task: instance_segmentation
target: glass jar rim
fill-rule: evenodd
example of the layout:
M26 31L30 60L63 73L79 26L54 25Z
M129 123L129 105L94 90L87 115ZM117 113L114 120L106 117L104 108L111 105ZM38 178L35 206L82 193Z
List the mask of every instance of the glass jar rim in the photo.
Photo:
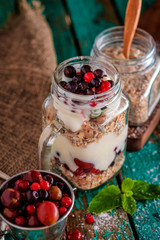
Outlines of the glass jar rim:
M143 35L147 38L145 39L149 38L148 39L151 44L150 50L145 54L142 57L134 59L116 59L109 56L102 52L101 49L99 49L97 45L100 38L108 34L108 35L118 31L123 33L124 31L124 26L117 26L113 27L106 29L96 36L93 47L95 50L95 51L99 52L101 56L102 56L110 61L119 61L117 62L121 65L126 65L126 62L128 66L134 65L138 63L139 62L147 61L148 59L152 57L155 52L156 46L155 42L153 38L149 33L144 30L140 28L137 28L133 40L134 42L134 38L138 35Z
M84 56L78 56L76 57L70 58L62 62L58 65L54 71L52 79L52 85L56 86L59 93L59 90L64 93L69 97L81 101L90 101L94 99L95 100L101 100L104 98L106 98L106 94L110 100L109 96L113 96L113 92L119 92L121 89L120 77L119 73L117 69L112 63L108 62L107 63L103 61L102 60L102 59L98 57ZM68 91L61 87L58 83L58 71L62 71L64 68L66 66L73 62L77 63L80 61L85 61L86 59L86 63L90 61L91 62L97 62L98 65L102 65L103 68L107 68L107 67L111 68L114 72L116 82L115 83L113 87L106 92L101 93L93 95L81 95L74 93ZM113 80L112 78L111 80Z

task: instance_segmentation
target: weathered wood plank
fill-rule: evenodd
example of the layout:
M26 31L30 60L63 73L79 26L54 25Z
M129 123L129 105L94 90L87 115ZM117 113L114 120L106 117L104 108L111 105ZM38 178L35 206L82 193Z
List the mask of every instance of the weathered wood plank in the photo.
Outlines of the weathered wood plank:
M69 58L73 57L77 55L77 51L75 45L74 39L71 32L70 25L70 18L67 14L67 13L62 4L61 0L58 1L54 0L41 0L42 3L45 7L44 14L51 28L53 36L55 49L57 54L57 59L58 63L59 63Z
M143 148L143 149L137 152L131 153L127 153L127 159L125 164L123 168L122 175L124 177L129 177L135 179L147 181L153 184L160 184L160 143L157 137L153 134L151 138ZM150 200L141 202L137 202L137 209L135 213L132 218L136 228L138 234L140 239L150 240L151 239L160 239L160 199L155 200Z
M98 34L103 30L110 27L117 25L119 23L117 18L116 17L115 13L110 0L107 1L103 0L93 0L89 1L83 0L76 0L76 4L75 5L73 0L67 0L66 3L68 7L72 22L74 29L74 30L79 41L80 48L83 55L90 55L90 52L95 38L97 34Z
M120 19L122 24L124 24L124 21L126 8L128 1L129 0L113 0L115 7ZM146 9L147 9L157 0L143 0L142 3L142 11L141 11L142 13L146 11Z

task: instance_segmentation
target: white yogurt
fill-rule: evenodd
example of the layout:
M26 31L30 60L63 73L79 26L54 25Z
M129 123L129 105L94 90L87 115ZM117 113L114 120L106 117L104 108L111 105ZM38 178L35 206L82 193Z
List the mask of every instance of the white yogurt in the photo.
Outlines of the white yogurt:
M94 168L101 170L103 170L107 169L114 159L116 154L114 150L117 146L117 153L120 149L122 152L125 146L125 140L127 136L127 125L123 130L119 136L118 135L117 137L115 133L108 133L106 134L100 139L96 142L90 143L86 148L73 146L71 142L65 137L62 135L57 136L57 137L53 143L51 151L51 157L52 159L55 155L57 157L56 152L60 153L59 159L63 164L66 163L71 170L74 171L79 167L74 163L74 158L77 158L82 161L85 162L94 164Z

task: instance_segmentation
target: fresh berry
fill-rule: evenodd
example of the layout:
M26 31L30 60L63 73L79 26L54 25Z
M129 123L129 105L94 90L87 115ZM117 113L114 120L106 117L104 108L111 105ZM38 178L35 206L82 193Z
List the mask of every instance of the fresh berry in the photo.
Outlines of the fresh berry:
M26 192L29 188L29 182L25 180L24 180L20 181L20 183L18 185L18 190L21 192Z
M86 222L90 224L93 223L94 223L94 218L92 214L87 214L86 217Z
M36 207L33 205L28 205L26 208L27 213L30 215L34 215L35 211L36 211Z
M95 75L91 72L87 72L86 74L85 72L84 79L85 81L89 83L90 83L93 78L95 78Z
M81 68L81 74L83 75L88 72L92 72L92 70L91 66L87 65L83 65Z
M48 189L49 191L50 186L49 182L44 180L43 179L40 183L40 188L47 191Z
M54 203L49 201L45 201L43 202L38 206L37 211L37 216L39 221L43 224L47 226L54 224L56 221L57 223L57 221L59 217L59 213L58 209Z
M19 190L18 187L19 183L23 181L20 179L18 179L14 184L14 189Z
M44 180L49 182L50 185L52 185L54 181L53 177L52 176L48 174L49 175L45 175L43 178ZM57 156L60 156L60 154L61 153L57 152Z
M4 208L3 213L3 214L6 218L7 219L10 221L13 221L16 216L18 215L18 211L15 209Z
M15 219L15 224L19 226L24 226L25 224L25 218L22 216L17 216Z
M69 207L72 203L72 201L70 197L63 197L60 202L61 205L65 207Z
M37 191L41 188L39 184L40 183L32 183L30 187L31 190L33 191Z
M71 78L76 75L76 71L74 67L72 66L66 66L64 69L64 75L67 77Z
M62 217L67 211L67 208L63 206L59 208L59 213Z
M49 200L52 201L59 201L62 197L62 193L61 189L56 186L52 186L49 190Z
M83 169L89 169L93 167L95 165L91 163L84 162L76 158L74 158L74 161L76 165Z
M27 217L27 223L28 227L37 227L41 226L41 224L38 219L36 215L30 215L28 216Z
M20 196L20 192L18 190L10 188L8 188L2 193L1 198L1 203L2 203L4 207L8 208L15 209L19 206L21 201Z
M100 69L97 69L93 72L96 77L101 78L104 76L104 72Z
M79 90L83 91L87 89L88 87L89 89L89 85L88 82L82 81L84 82L80 82L78 86Z
M78 87L78 83L73 81L71 81L67 83L67 90L73 93L75 93L77 91Z
M37 191L30 191L29 189L26 193L26 198L28 202L33 202L38 201L39 197L39 195Z
M96 174L97 174L101 171L99 169L91 168L90 172Z
M35 170L32 170L28 172L23 176L23 180L26 180L30 182L31 183L36 182L40 183L39 182L43 180L41 173Z
M74 228L71 230L70 230L68 234L67 233L67 237L66 240L82 240L82 234L78 229Z
M55 184L54 185L58 187L59 189L60 187L61 192L63 190L64 186L65 185L61 182L55 182Z
M111 86L110 82L106 81L102 81L100 88L102 89L102 92L104 92L110 89L111 87Z
M100 79L98 78L93 78L91 81L92 86L97 88L100 87L101 83Z
M78 83L82 81L83 79L84 78L80 75L77 75L73 77L72 80L74 82Z
M42 200L47 200L49 195L48 191L44 190L40 189L42 190L39 190L38 194L39 192L39 198L42 202Z

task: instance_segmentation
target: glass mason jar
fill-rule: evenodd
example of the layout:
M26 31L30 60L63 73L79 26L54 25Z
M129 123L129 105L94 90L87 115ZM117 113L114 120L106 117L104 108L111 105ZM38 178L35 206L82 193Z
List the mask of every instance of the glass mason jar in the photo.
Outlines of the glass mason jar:
M39 140L39 168L53 171L57 171L65 177L75 186L84 190L94 188L111 179L121 168L125 159L125 150L128 126L127 122L128 108L128 101L122 93L119 75L115 67L109 63L105 64L97 58L87 57L76 57L60 63L53 75L51 93L44 102L43 107L43 130ZM90 65L94 69L102 69L114 83L113 87L106 92L93 95L81 95L70 92L61 87L58 83L63 79L64 73L64 68L69 65L74 66L77 72L80 72L80 68L86 64Z
M158 102L160 98L160 62L159 57L156 50L156 45L154 40L150 34L141 29L137 29L131 46L130 55L130 59L125 59L125 58L122 52L123 50L123 40L124 26L118 26L106 30L101 33L96 37L91 54L93 56L101 57L107 64L109 60L117 69L118 69L122 83L122 88L123 92L128 98L130 103L129 114L129 125L141 125L146 121L153 111Z

